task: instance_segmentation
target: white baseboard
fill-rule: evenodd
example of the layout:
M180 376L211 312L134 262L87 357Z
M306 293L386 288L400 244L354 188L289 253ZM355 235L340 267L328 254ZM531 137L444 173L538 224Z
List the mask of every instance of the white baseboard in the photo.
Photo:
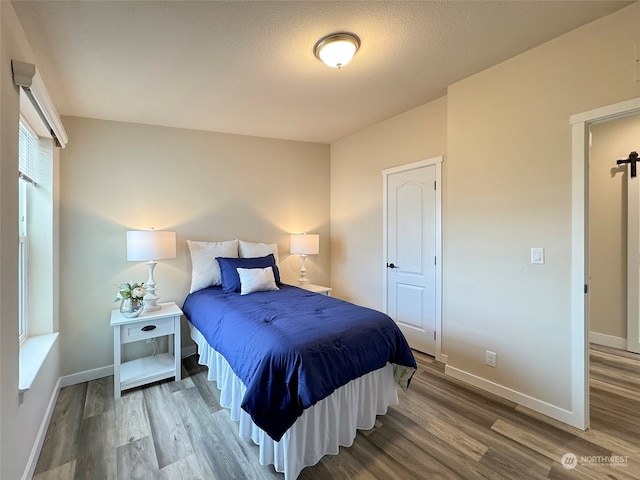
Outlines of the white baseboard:
M73 385L94 380L105 377L110 376L114 374L113 365L106 366L61 377L59 380L59 388L62 388ZM185 358L192 355L196 354L197 350L195 346L191 346L181 349L181 358Z
M44 416L39 428L34 445L31 452L23 475L22 480L29 480L33 477L46 435L59 394L61 379L58 379L54 388Z
M111 366L102 367L73 374L64 376L60 378L60 388L62 388L73 385L94 380L112 375L113 375L113 365L109 365Z
M618 349L627 350L627 339L623 338L595 332L589 332L589 342L596 344L606 346Z
M573 426L579 425L576 415L572 412L503 386L451 366L445 365L445 374L489 392L548 416L555 419Z

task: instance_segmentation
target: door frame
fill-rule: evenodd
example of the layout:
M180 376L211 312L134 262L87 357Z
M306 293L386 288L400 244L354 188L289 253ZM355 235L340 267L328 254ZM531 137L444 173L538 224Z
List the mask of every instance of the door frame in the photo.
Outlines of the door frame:
M589 272L588 257L588 196L589 126L591 125L640 113L640 97L570 116L570 124L572 128L572 236L571 259L571 314L572 410L567 420L571 425L584 430L588 429L590 424L589 395L589 332L590 328L588 302L588 276Z
M383 267L388 263L387 252L387 241L388 219L387 211L388 203L387 192L389 175L429 166L435 166L436 189L435 200L435 226L436 230L435 234L436 242L435 249L436 253L435 284L435 310L436 352L435 359L446 364L446 356L442 354L442 168L443 156L439 156L411 163L385 169L382 171L383 181ZM387 296L387 271L384 267L383 282L383 312L388 313Z

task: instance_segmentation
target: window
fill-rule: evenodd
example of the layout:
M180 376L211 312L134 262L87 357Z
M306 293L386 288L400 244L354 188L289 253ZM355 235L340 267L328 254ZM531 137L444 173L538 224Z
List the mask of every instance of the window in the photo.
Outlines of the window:
M18 326L20 342L19 381L19 389L21 393L29 390L57 337L54 330L54 229L53 164L54 166L53 142L41 124L35 123L39 119L28 115L20 118L18 146L19 156L18 203L19 224L18 261Z
M18 185L18 239L16 248L18 256L17 287L19 345L19 392L21 396L31 388L41 368L45 363L58 337L57 328L58 316L57 299L58 277L57 252L58 190L57 178L54 174L59 157L55 149L55 145L63 147L67 141L66 133L34 65L12 59L11 65L14 77L14 84L20 87L20 118L16 120L18 124L18 136L12 141L17 143L19 172Z
M19 121L19 137L18 222L19 243L18 258L18 321L20 341L24 341L28 336L51 333L53 326L53 240L53 221L54 217L53 192L53 146L52 139L38 135L40 125L34 125L22 115Z
M29 272L28 209L29 188L38 188L39 169L37 160L37 136L25 120L21 117L19 123L19 241L18 264L18 299L19 305L18 316L19 337L21 344L27 336L28 332L29 306Z

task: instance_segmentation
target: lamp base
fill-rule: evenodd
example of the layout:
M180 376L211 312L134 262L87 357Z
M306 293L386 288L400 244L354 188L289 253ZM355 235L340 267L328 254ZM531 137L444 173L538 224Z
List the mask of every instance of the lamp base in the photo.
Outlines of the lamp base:
M148 301L145 295L144 302L144 307L143 311L147 312L152 311L160 310L162 307L161 305L157 304L157 298L153 300Z
M301 263L300 276L298 279L298 284L299 286L304 288L309 282L309 281L306 276L306 271L305 262L307 255L305 254L300 254L301 259Z
M160 297L155 294L156 290L156 285L155 281L153 277L153 272L157 262L153 261L149 261L145 263L148 269L148 278L145 284L146 293L144 297L143 296L144 310L145 312L154 311L161 309L162 307L157 303Z

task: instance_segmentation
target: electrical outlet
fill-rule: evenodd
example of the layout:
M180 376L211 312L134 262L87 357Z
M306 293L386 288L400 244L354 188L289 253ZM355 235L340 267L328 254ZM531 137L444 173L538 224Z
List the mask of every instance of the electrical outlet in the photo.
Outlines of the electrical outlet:
M485 364L491 367L496 368L497 358L497 353L493 352L487 350L485 353Z

